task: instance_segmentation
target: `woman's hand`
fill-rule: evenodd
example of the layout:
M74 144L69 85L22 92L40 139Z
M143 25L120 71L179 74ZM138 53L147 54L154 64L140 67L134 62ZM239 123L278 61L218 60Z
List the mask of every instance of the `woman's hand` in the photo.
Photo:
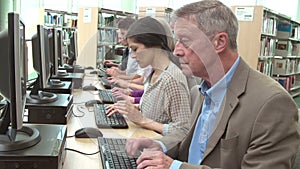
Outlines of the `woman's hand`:
M112 93L114 97L119 99L120 100L127 100L131 102L129 103L134 103L134 97L128 96L130 95L130 91L129 90L117 87L115 87L112 89Z
M144 117L134 104L130 103L131 102L126 100L122 100L120 101L119 101L113 105L113 108L107 110L109 111L107 115L109 116L113 114L114 113L116 113L112 111L115 110L120 113L127 116L131 121L138 124L143 123L145 123L148 119Z
M130 95L130 91L131 90L122 88L116 87L115 87L111 90L113 94L116 93L122 93L129 96Z
M118 70L120 70L116 67L112 67L107 69L106 70L106 74L110 76L116 76L118 74Z

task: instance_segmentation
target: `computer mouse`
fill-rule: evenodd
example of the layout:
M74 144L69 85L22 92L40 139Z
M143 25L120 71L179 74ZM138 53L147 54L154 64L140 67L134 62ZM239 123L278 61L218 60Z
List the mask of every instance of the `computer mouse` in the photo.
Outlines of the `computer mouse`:
M86 69L93 69L95 68L91 66L87 66L87 67L84 68Z
M85 103L86 108L87 107L91 107L95 105L93 104L101 104L101 101L99 100L93 99L95 100L90 100L86 102Z
M91 71L90 74L98 74L99 71L98 71L94 70L96 71Z
M93 138L102 137L103 135L101 131L99 129L90 127L87 127L79 129L75 132L75 138Z
M85 91L90 90L94 90L94 91L98 90L98 88L92 85L86 85L88 86L84 86L81 88Z

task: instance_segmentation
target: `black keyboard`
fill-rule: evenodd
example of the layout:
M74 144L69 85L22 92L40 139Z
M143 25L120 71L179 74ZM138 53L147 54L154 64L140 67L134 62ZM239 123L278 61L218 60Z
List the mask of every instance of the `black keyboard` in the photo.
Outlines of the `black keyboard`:
M107 89L111 89L112 88L112 84L108 82L110 81L106 78L108 77L101 77L101 81L103 86Z
M98 137L98 143L102 161L102 164L104 169L134 169L138 168L136 162L137 158L129 158L126 153L125 150L126 139L112 138L108 138Z
M107 104L112 104L117 102L116 98L114 97L113 96L111 91L107 90L100 90L102 89L98 90L99 95L102 102L102 103Z
M100 72L96 72L98 73L98 77L106 77L107 76L105 72L101 71L98 71Z
M128 125L125 119L122 114L118 113L112 114L114 115L108 116L106 114L106 110L104 105L102 104L94 104L94 107L95 121L98 128L128 128Z

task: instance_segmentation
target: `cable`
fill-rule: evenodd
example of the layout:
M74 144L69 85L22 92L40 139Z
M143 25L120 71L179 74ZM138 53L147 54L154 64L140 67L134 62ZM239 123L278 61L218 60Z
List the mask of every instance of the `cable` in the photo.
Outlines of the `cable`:
M86 103L87 102L81 102L75 103L73 102L74 105L78 105Z
M69 148L65 148L65 150L73 151L84 155L94 155L99 153L100 151L100 150L96 152L92 153L85 153L78 150L73 149Z
M80 110L78 106L76 106L76 109L83 114L79 115L75 114L74 109L72 111L73 116L76 117L81 117L85 116L85 112L81 110ZM81 105L80 107L82 107Z
M75 136L76 135L72 135L70 136L66 136L66 138L71 138Z
M95 95L99 95L98 91L97 93L93 93L93 91L88 91L90 94Z

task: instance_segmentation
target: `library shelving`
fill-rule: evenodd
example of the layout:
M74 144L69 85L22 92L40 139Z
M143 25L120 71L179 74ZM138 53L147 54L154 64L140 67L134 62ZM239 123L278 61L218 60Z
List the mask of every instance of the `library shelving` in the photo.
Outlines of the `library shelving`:
M77 27L78 14L76 13L69 12L56 10L50 9L45 9L44 15L44 19L45 25L50 26L63 27L61 28L68 29L76 29Z
M144 16L149 16L157 18L165 19L167 23L171 23L173 9L169 7L152 6L148 6L144 7L142 6L140 7L139 8L139 18L146 17Z
M300 23L291 19L290 17L269 9L263 6L233 6L232 9L236 15L239 21L238 48L239 53L247 62L250 66L267 75L272 77L277 81L294 97L299 96L300 94Z
M77 27L78 13L69 12L57 10L49 9L45 9L44 12L44 26L49 29L54 28L61 30L63 39L64 48L63 53L66 55L68 55L68 46L70 42L70 37L76 30L77 32Z
M120 51L124 51L121 49L125 47L119 46L118 45L118 37L117 30L118 32L117 24L120 19L127 17L132 17L136 19L137 19L137 14L121 11L102 8L99 8L98 15L98 32L97 53L97 66L103 61L107 59L109 60L113 60L117 62L121 58L122 52L117 52ZM119 48L122 50L117 50L117 48Z

